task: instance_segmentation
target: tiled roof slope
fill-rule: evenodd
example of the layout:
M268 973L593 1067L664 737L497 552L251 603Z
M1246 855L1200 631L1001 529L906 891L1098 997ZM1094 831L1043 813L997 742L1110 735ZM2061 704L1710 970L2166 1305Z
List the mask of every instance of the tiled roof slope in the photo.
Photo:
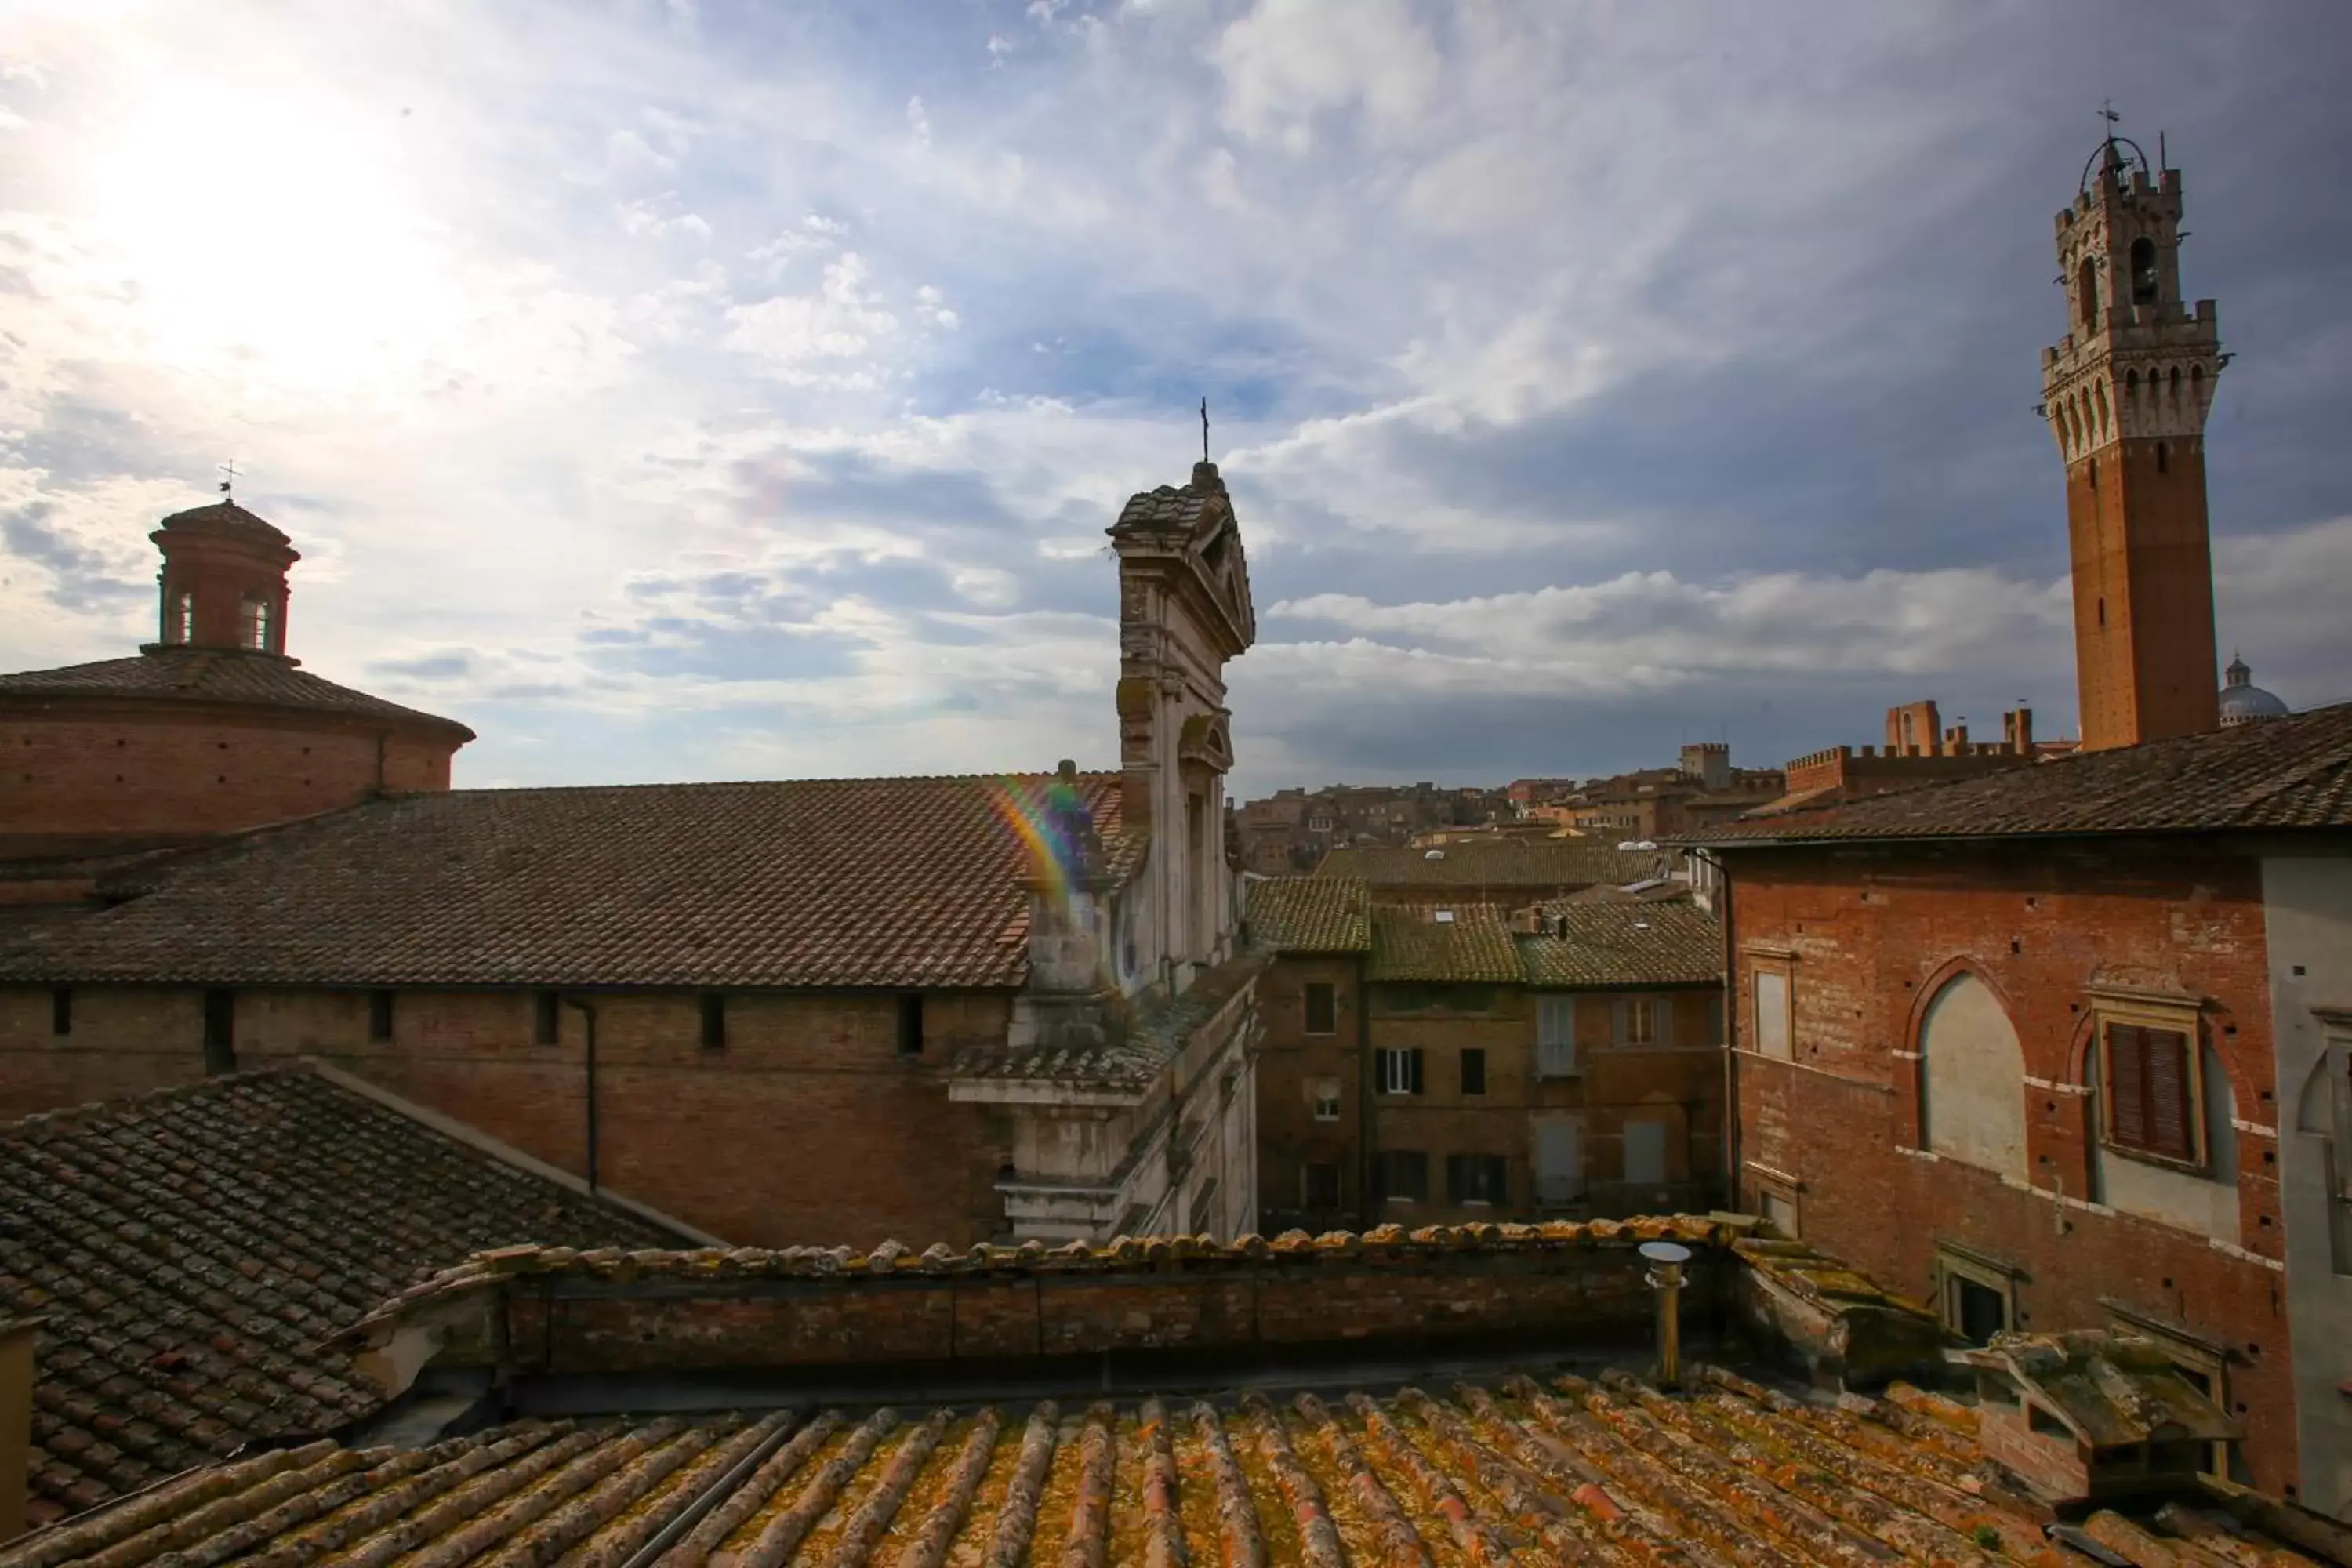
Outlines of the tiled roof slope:
M1361 952L1370 949L1369 890L1362 881L1338 876L1285 876L1249 880L1246 917L1253 943L1273 952L1299 953Z
M98 698L267 706L439 728L470 741L475 732L457 721L409 708L341 686L299 669L291 660L266 654L188 647L160 647L138 656L48 669L0 674L0 704L17 700Z
M1821 1563L2076 1563L2098 1561L2043 1534L2053 1514L1984 1460L1968 1408L1908 1390L1816 1404L1704 1364L1671 1394L1619 1370L1553 1371L1381 1392L1268 1393L1123 1404L824 1408L750 1415L518 1424L415 1449L343 1450L323 1442L232 1463L0 1551L0 1568L173 1563L625 1563L676 1525L663 1564L979 1564L1568 1563L1789 1565ZM2131 1562L2313 1562L2231 1516L2268 1506L2220 1493L2136 1522L2105 1510L2085 1520L2079 1538L2126 1547Z
M1111 1025L1100 1040L1080 1045L1063 1043L1014 1046L994 1041L965 1047L950 1059L950 1069L956 1077L1050 1081L1062 1085L1132 1092L1147 1089L1203 1025L1208 1024L1243 992L1271 960L1267 953L1250 952L1236 954L1195 975L1187 988L1172 996L1149 992L1137 1005L1106 1004Z
M1452 921L1440 922L1428 912L1376 906L1370 912L1371 946L1364 978L1374 983L1517 984L1524 976L1502 913L1492 906L1472 904L1452 910Z
M2352 704L2340 704L2275 721L2124 748L2076 753L1987 776L1874 797L1826 810L1730 824L1685 836L1681 842L1719 847L1830 840L2273 830L2352 827Z
M1708 911L1686 901L1559 902L1542 910L1545 934L1518 936L1516 943L1529 985L1559 987L1705 984L1721 981L1724 966L1721 925Z
M1358 879L1377 888L1408 885L1451 890L1481 889L1544 890L1601 883L1622 886L1668 873L1675 857L1669 850L1622 851L1611 843L1582 840L1505 840L1487 843L1450 844L1436 850L1398 847L1339 847L1328 852L1313 875Z
M460 1143L299 1067L242 1075L0 1125L0 1315L41 1315L31 1473L36 1519L73 1511L221 1455L257 1435L321 1432L373 1407L378 1397L351 1373L346 1352L321 1343L416 1277L499 1244L566 1237L580 1245L675 1246L666 1231Z
M0 931L0 981L216 984L1002 987L1023 984L1027 973L1026 851L1005 819L1007 796L1044 793L1051 775L1018 778L916 778L463 791L369 803L175 860L153 875L152 889L114 907ZM1135 863L1119 828L1118 774L1080 774L1079 784L1115 868Z

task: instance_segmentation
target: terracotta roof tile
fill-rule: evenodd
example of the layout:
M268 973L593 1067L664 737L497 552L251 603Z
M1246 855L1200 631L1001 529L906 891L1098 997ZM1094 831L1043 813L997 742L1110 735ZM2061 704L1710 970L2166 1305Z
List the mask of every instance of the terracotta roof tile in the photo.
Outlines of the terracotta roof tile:
M43 1315L33 1430L36 1517L51 1516L145 1485L262 1435L327 1430L374 1406L376 1396L325 1340L429 1268L447 1265L499 1243L562 1237L582 1245L673 1241L661 1229L442 1136L385 1106L298 1068L250 1073L0 1126L0 1315Z
M204 648L159 647L138 656L49 669L0 674L0 704L19 704L47 700L90 698L276 707L434 727L470 741L475 733L464 724L349 689L301 670L289 659L270 654Z
M2341 828L2352 826L2352 704L2340 704L2284 719L2126 748L2079 752L1977 778L1926 786L1828 808L1734 823L1685 836L1678 842L1727 847L1843 839L1890 839Z
M1286 876L1249 879L1246 917L1253 942L1278 952L1367 952L1370 948L1370 890L1361 880L1336 876Z
M1628 902L1563 901L1546 906L1541 912L1546 934L1518 936L1515 942L1529 985L1552 987L1708 984L1723 978L1722 929L1712 914L1688 901Z
M1445 911L1423 911L1380 906L1370 910L1371 942L1365 979L1377 983L1518 984L1525 978L1501 910L1485 904L1465 904ZM1451 921L1436 920L1439 912L1451 912Z
M1667 874L1675 857L1672 850L1619 850L1612 842L1507 839L1494 842L1457 843L1433 849L1395 847L1339 847L1329 850L1312 875L1357 879L1377 888L1408 885L1440 889L1525 890L1537 893L1600 883L1621 886Z
M1910 1411L1890 1398L1808 1401L1703 1364L1671 1394L1621 1370L1538 1370L1497 1379L1329 1394L1276 1389L1206 1399L806 1411L514 1425L414 1450L341 1451L323 1443L236 1461L0 1550L0 1568L55 1568L89 1559L125 1568L166 1561L457 1564L529 1562L619 1564L677 1525L669 1563L802 1562L933 1568L943 1563L1348 1563L1508 1561L1609 1563L2090 1563L2045 1531L2053 1516L1986 1462L1971 1436L1922 1441ZM2221 1492L2134 1521L2105 1510L2084 1522L2090 1539L2155 1542L2141 1561L2207 1560L2187 1542L2224 1544L2231 1561L2306 1562L2261 1526L2282 1519L2278 1505ZM2294 1525L2306 1545L2336 1540L2324 1521Z
M1006 816L1035 805L1050 774L465 791L373 802L153 865L142 872L149 890L110 908L0 928L0 981L214 984L1015 987L1027 978L1026 852ZM1118 774L1079 775L1114 875L1137 864L1141 847L1119 831Z

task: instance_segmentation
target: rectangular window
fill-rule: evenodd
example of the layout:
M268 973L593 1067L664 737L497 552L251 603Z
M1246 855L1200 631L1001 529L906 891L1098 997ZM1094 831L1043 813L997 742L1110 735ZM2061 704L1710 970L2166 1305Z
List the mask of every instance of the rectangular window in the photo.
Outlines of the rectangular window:
M1482 1048L1463 1048L1459 1054L1460 1093L1466 1096L1486 1094L1486 1052Z
M1419 1047L1395 1049L1381 1048L1375 1051L1375 1066L1380 1093L1390 1095L1420 1095L1423 1093L1423 1050Z
M2016 1272L1997 1260L1946 1245L1937 1248L1936 1268L1941 1281L1941 1316L1946 1328L1971 1344L1982 1346L1996 1333L2013 1328L2016 1288Z
M72 1032L72 992L70 988L61 986L52 989L52 1034L58 1036L67 1036Z
M896 1021L896 1053L901 1057L919 1057L923 1050L924 1001L921 992L902 994L898 999Z
M1764 1056L1791 1059L1791 1006L1790 975L1778 970L1761 970L1754 973L1755 1037L1754 1049Z
M1394 1202L1425 1202L1428 1195L1428 1160L1425 1152L1411 1151L1381 1151L1374 1156L1373 1168L1376 1194L1381 1200Z
M1308 983L1305 988L1305 1018L1304 1032L1312 1035L1329 1035L1336 1032L1336 988L1328 983Z
M1574 1044L1574 997L1567 995L1543 995L1538 1000L1538 1077L1542 1078L1562 1078L1577 1075Z
M723 1050L727 1044L727 1018L725 998L721 994L705 994L700 1001L700 1044L703 1049L711 1051Z
M1340 1115L1340 1088L1335 1079L1316 1080L1309 1088L1313 1119L1320 1122L1337 1122Z
M1536 1122L1536 1174L1538 1201L1542 1204L1554 1205L1574 1202L1582 1195L1584 1189L1580 1150L1580 1126L1572 1118L1550 1117Z
M534 1041L541 1046L559 1044L561 1032L560 994L552 991L541 991L534 996Z
M2110 1022L2104 1032L2108 1142L2118 1150L2186 1163L2199 1159L2189 1037L2184 1032Z
M368 1000L368 1032L371 1041L389 1041L394 1036L394 993L387 988L371 991Z
M1490 1154L1457 1153L1447 1156L1447 1177L1449 1200L1455 1205L1502 1205L1506 1200L1507 1164L1503 1157Z
M1336 1210L1342 1202L1339 1167L1334 1163L1308 1163L1302 1167L1302 1205L1308 1210Z
M1655 998L1640 996L1622 999L1618 1007L1616 1039L1619 1045L1647 1046L1658 1043L1658 1009Z
M205 991L203 1004L203 1047L205 1069L208 1074L223 1074L236 1071L235 1033L235 992L225 989Z
M1622 1128L1623 1180L1630 1184L1655 1186L1665 1182L1665 1123L1653 1120L1626 1121Z

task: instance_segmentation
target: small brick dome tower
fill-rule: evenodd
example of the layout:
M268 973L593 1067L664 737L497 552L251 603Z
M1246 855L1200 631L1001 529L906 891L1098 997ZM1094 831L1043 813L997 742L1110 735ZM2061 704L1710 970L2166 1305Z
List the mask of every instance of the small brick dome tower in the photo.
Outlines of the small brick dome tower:
M449 789L454 753L475 737L467 725L335 684L303 669L285 652L289 570L299 558L286 534L230 500L169 515L149 536L163 556L159 576L159 638L131 657L0 676L0 906L10 902L8 865L176 845L335 810L386 795Z
M150 537L162 552L159 645L284 655L289 570L300 558L286 534L230 500L170 515Z

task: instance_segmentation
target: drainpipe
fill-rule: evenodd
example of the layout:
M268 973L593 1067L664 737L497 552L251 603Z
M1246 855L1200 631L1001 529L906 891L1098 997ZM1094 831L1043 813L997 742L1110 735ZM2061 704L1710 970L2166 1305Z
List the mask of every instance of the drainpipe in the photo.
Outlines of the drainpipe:
M1654 1241L1641 1245L1638 1252L1650 1266L1644 1279L1656 1294L1658 1362L1655 1379L1660 1389L1672 1390L1679 1385L1679 1300L1684 1281L1684 1266L1692 1256L1688 1248L1672 1242Z
M1724 978L1723 1037L1725 1099L1723 1112L1723 1161L1720 1202L1737 1212L1739 1203L1740 1114L1738 1042L1740 1016L1734 894L1727 860L1695 851L1716 867L1718 876L1717 901L1724 937Z
M1358 1173L1360 1231L1370 1229L1376 1223L1372 1177L1375 1155L1375 1118L1373 1058L1370 1045L1369 989L1365 980L1366 961L1360 953L1353 962L1353 982L1359 1023L1358 1049L1360 1127Z
M568 996L565 1003L582 1014L584 1026L585 1177L592 1194L598 1190L599 1173L596 1011L593 1003Z

